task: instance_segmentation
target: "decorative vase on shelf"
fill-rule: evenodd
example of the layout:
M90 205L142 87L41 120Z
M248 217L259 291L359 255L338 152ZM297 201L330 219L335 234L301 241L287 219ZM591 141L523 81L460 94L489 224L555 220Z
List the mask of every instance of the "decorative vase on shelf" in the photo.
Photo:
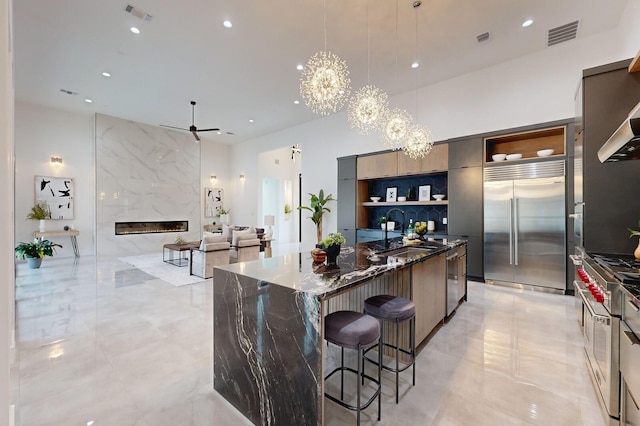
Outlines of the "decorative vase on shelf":
M45 219L41 219L40 221L39 219L39 232L46 232L46 221Z

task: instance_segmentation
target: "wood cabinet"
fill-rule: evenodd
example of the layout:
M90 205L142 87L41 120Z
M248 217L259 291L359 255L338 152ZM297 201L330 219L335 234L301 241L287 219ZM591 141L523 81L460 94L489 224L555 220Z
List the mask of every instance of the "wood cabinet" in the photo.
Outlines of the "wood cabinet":
M412 159L402 151L397 151L397 175L402 176L420 174L426 174L447 171L448 167L448 144L437 144L439 145L434 145L431 151L426 157L419 159Z
M539 158L536 151L547 149L553 149L553 155L558 156L565 156L566 126L561 126L552 128L492 137L485 138L485 161L489 163L495 162L492 157L495 154L521 154L523 159Z
M397 152L389 152L380 154L361 156L357 157L357 180L370 179L386 177L397 176Z
M412 299L416 306L416 344L419 345L429 334L446 316L446 255L444 253L412 266Z

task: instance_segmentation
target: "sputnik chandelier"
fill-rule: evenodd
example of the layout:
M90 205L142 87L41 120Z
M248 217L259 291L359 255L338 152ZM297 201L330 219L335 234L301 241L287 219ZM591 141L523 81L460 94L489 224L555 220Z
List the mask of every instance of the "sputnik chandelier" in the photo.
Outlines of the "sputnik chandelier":
M384 144L389 148L396 150L402 148L405 140L412 125L412 117L405 109L395 108L388 112L384 126L382 129L382 136Z
M343 106L348 98L350 93L350 85L349 72L345 61L333 53L321 51L313 55L309 60L303 69L300 87L300 93L306 104L315 114L325 115L335 112Z
M378 131L388 113L388 95L377 87L370 85L366 85L354 93L347 110L347 117L351 127L356 129L363 134L370 134Z
M426 128L420 125L416 125L409 129L403 148L405 154L414 159L422 158L428 155L431 151L434 142L430 131Z
M324 51L318 52L311 57L303 69L300 86L300 93L307 106L316 114L325 115L335 112L343 106L349 97L350 93L350 82L349 73L345 60L327 50L326 33L326 0L324 0Z

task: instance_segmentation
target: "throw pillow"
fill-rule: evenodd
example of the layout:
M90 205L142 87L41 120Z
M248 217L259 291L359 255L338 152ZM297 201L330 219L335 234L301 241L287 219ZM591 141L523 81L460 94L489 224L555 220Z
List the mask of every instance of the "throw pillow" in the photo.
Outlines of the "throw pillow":
M257 235L255 233L251 233L242 231L235 231L233 237L232 244L233 246L237 246L239 241L243 240L256 239Z
M202 240L200 246L200 250L204 251L207 244L227 241L227 240L222 234L218 233L205 232L204 231Z

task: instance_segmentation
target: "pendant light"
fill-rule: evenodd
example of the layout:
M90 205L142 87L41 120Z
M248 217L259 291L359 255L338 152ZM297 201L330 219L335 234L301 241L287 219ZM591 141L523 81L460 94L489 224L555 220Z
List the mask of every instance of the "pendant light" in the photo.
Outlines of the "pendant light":
M355 128L360 134L370 134L378 131L385 120L385 116L388 108L388 96L385 92L374 86L369 84L370 80L370 42L369 19L370 0L367 4L367 85L358 90L351 99L347 111L347 118L352 128Z
M383 143L389 148L396 150L401 149L412 125L412 120L411 116L405 109L395 108L388 113L382 128L382 133ZM396 36L395 43L396 47L395 70L395 83L397 88L397 78L398 56L397 52L398 46L398 0L396 0Z
M429 129L421 125L414 125L409 130L403 146L404 153L413 159L417 159L425 157L431 152L433 145L433 139ZM421 0L415 0L412 7L415 9L415 29L416 41L416 62L418 57L418 8L421 4ZM417 73L415 79L416 85L415 83L416 116L418 116L418 94Z
M326 0L324 0L324 51L318 52L311 57L302 71L300 87L300 94L308 108L317 114L326 115L339 110L345 103L349 97L351 91L349 73L346 62L338 56L327 50L326 31Z

